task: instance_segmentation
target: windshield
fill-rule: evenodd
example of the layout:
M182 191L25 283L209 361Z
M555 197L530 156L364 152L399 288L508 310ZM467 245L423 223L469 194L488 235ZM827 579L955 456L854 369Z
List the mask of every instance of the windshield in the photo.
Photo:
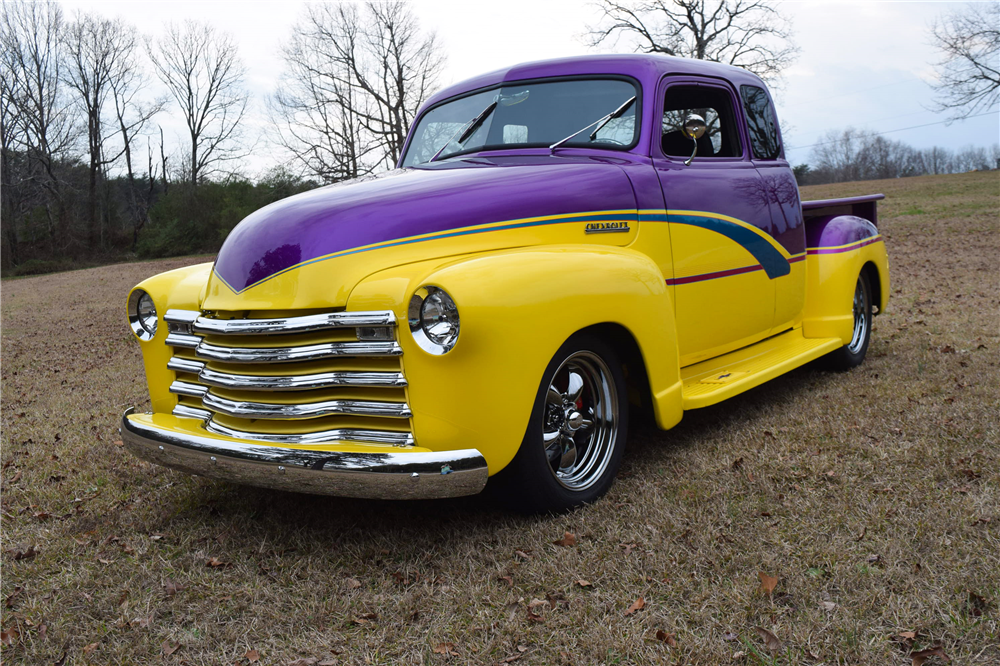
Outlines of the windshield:
M546 147L613 112L637 93L637 86L628 81L615 79L576 79L503 86L449 101L437 106L422 117L414 132L401 166L411 166L427 162L440 152L438 159L478 150L526 147ZM611 120L591 140L589 131L582 133L562 145L570 146L606 147L622 149L631 147L637 139L636 104L632 104L622 116ZM466 128L494 102L495 106L470 135Z

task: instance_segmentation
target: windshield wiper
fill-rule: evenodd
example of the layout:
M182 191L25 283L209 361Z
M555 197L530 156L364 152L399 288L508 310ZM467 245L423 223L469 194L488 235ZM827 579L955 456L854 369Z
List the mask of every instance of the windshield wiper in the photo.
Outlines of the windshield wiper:
M438 159L438 158L452 142L456 142L461 146L481 125L493 111L496 107L498 102L498 98L492 101L487 107L474 118L465 125L454 135L427 161L432 162Z
M566 137L549 146L551 152L552 151L593 126L597 125L596 129L591 133L589 139L593 141L598 131L604 127L607 123L614 119L621 117L630 107L637 98L633 96L612 112Z

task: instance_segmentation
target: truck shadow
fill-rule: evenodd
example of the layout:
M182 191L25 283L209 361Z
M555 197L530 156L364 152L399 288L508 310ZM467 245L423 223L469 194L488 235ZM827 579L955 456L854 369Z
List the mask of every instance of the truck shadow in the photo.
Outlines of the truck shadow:
M252 541L271 544L272 548L309 552L321 544L331 558L336 551L375 560L392 553L397 559L416 562L430 552L451 550L457 547L492 543L501 534L511 535L536 528L548 534L569 521L586 519L586 512L603 512L613 497L568 516L524 516L511 511L488 491L478 496L442 500L392 501L346 499L269 490L198 480L180 511L165 519L175 529L186 523L208 521L214 530L244 534ZM650 468L669 464L687 450L715 439L727 430L773 427L774 411L794 400L809 399L809 385L828 380L830 375L808 365L721 404L688 413L680 424L669 431L659 430L648 417L633 424L621 477L612 492L622 501L642 490L628 478Z

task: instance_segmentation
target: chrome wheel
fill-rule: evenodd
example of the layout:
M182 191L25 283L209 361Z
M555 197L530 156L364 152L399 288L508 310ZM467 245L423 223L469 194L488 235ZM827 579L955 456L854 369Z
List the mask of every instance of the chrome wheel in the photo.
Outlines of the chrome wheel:
M853 333L851 341L848 345L848 351L853 354L858 354L866 343L870 321L870 311L869 296L864 279L859 277L856 287L853 300Z
M543 443L550 470L558 483L566 489L580 491L589 488L602 478L614 454L617 443L618 409L618 393L611 370L601 357L591 351L579 351L566 358L555 372L547 390L543 420Z

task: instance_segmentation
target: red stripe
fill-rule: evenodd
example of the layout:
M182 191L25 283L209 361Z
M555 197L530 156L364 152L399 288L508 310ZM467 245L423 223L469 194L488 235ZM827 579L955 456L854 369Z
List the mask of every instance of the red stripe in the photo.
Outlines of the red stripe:
M760 264L710 273L665 280L668 285L676 285L685 284L703 281L762 270L764 268Z

